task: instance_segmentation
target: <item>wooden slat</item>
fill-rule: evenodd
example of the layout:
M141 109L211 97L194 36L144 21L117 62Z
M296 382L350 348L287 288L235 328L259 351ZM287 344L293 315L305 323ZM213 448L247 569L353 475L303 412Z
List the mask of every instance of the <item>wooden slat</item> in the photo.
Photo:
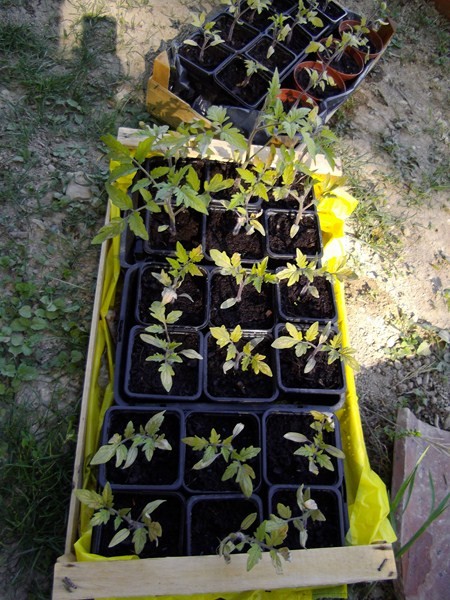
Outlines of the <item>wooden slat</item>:
M90 391L94 383L92 380L92 369L94 358L100 315L101 302L103 291L103 286L106 264L106 257L110 242L108 241L102 244L97 275L97 283L95 295L86 363L85 375L80 412L77 441L72 482L72 489L83 488L83 472L84 454L88 405ZM73 546L76 540L79 536L78 527L80 504L72 492L69 507L68 524L66 533L65 548L65 553L69 553L73 550ZM108 202L105 219L105 223L108 223L110 219L110 211Z
M112 597L121 598L148 595L187 595L197 593L211 593L236 592L250 590L331 586L346 583L392 579L396 577L396 566L391 544L380 544L371 546L361 546L293 551L291 563L283 563L283 574L277 576L271 564L269 555L265 553L261 562L249 572L246 571L246 555L233 555L229 565L219 556L165 558L112 562L58 562L55 567L54 589L53 600L82 600Z

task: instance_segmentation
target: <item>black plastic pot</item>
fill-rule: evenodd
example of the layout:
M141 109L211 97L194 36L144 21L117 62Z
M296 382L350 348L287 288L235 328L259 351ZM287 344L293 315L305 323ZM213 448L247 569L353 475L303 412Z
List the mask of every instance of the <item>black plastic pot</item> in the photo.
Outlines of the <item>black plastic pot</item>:
M263 465L263 475L265 482L269 485L294 485L302 483L306 486L315 485L322 486L341 486L343 478L343 460L329 456L335 471L320 468L317 475L309 471L308 457L293 454L301 444L283 438L284 434L291 432L302 433L311 442L316 432L309 426L314 422L309 409L281 408L274 407L265 412L262 419ZM333 414L332 418L335 428L334 432L324 432L324 442L342 450L339 423L337 419Z
M325 0L319 0L318 5L319 10L321 15L325 15L333 24L336 24L346 17L347 11L341 6L336 2L332 0L328 2L328 7Z
M204 276L195 276L187 275L177 292L178 296L175 301L167 305L167 310L181 310L182 314L177 324L181 326L185 326L200 329L206 325L209 305L208 271L203 267L198 267ZM134 306L136 323L147 325L152 322L149 310L150 305L155 301L161 301L162 285L152 274L153 272L160 273L163 268L167 274L172 267L167 263L146 262L140 265L137 272L137 291L135 303L129 307ZM126 290L124 289L122 298L126 298Z
M316 287L319 293L319 297L315 299L309 292L301 293L305 285L309 283L306 277L302 276L297 284L290 286L287 285L287 280L279 280L276 287L279 314L282 321L311 323L317 321L324 324L328 322L336 322L337 318L337 314L334 290L330 282L322 276L315 278L312 284Z
M239 531L242 521L251 513L257 513L257 523L262 521L262 500L254 494L248 499L236 494L228 494L217 496L211 495L207 496L201 495L190 498L187 505L187 555L216 555L219 542L232 532Z
M164 434L172 449L168 450L155 449L150 463L146 458L143 452L139 450L136 460L129 468L115 467L115 458L104 464L99 465L98 478L99 485L103 487L108 480L114 493L118 491L134 491L139 490L143 492L153 491L159 489L167 491L179 489L182 483L185 446L180 440L184 435L184 416L182 411L176 408L168 409L156 407L149 408L139 407L129 408L115 406L109 409L105 415L102 430L100 445L105 445L114 434L122 435L129 421L133 423L136 432L140 431L140 426L144 427L151 417L163 410L165 411L163 423L158 434ZM130 447L131 442L127 442L125 446Z
M193 74L198 78L207 78L211 77L215 70L227 62L234 52L223 44L208 47L205 51L202 63L200 60L200 47L189 45L183 43L178 46L178 55L181 63L188 72ZM192 36L192 40L197 41L200 45L202 42L202 34L197 34Z
M222 202L231 200L233 194L240 190L238 186L240 177L237 169L240 165L238 163L231 161L226 161L212 160L207 163L206 177L208 182L217 174L221 174L224 179L231 179L235 180L235 185L220 192L211 193L211 207L223 207ZM249 205L252 209L256 209L260 207L262 202L261 198L255 197L250 200Z
M274 291L274 285L264 283L260 293L250 284L244 287L242 294L242 300L226 310L220 308L221 303L225 300L236 296L238 287L233 277L220 275L220 268L215 268L210 273L210 287L211 301L209 323L213 326L219 326L223 324L228 328L233 328L239 323L243 329L257 330L270 330L275 324Z
M265 210L265 225L266 233L267 253L271 258L281 260L291 259L295 258L297 247L305 255L309 258L321 258L323 250L322 238L318 218L316 212L305 212L300 223L300 228L297 234L292 239L290 236L290 230L295 221L296 215L296 211L292 211L280 209Z
M310 486L312 499L316 502L319 509L324 515L326 520L313 522L309 520L307 525L308 537L306 544L306 548L315 548L338 547L345 545L345 530L344 507L340 491L335 488L322 488ZM269 511L274 513L279 502L291 508L293 516L301 516L296 500L296 493L298 485L292 486L273 486L269 492ZM292 550L301 549L298 531L291 524L285 543Z
M114 508L118 510L125 508L131 508L131 517L137 519L146 505L155 500L166 500L151 514L152 520L159 522L162 527L162 535L157 546L153 543L147 542L142 553L139 554L140 558L148 558L174 556L180 556L184 554L185 501L181 494L175 492L155 493L149 493L135 491L131 493L124 492L114 493ZM116 532L113 525L114 520L112 517L106 525L96 526L93 529L91 552L106 557L135 555L131 535L123 542L111 548L107 547Z
M225 12L218 15L214 20L216 24L215 29L221 31L221 36L224 40L224 46L234 51L240 52L244 52L245 50L259 34L258 30L251 26L242 22L236 24L233 35L231 40L227 40L229 28L234 18L228 13Z
M238 106L243 106L249 109L255 109L260 107L267 94L269 85L269 78L265 72L257 72L251 78L250 82L246 85L242 85L246 77L245 57L237 54L234 58L227 62L224 67L216 71L214 77L217 84L236 101Z
M244 424L244 429L233 439L233 447L239 450L250 447L261 448L260 422L256 415L242 410L220 410L214 411L194 411L187 414L185 424L186 437L200 436L209 439L212 428L220 435L222 440L232 435L234 427L239 423ZM227 463L221 455L210 465L206 468L197 470L193 469L194 465L202 459L203 453L187 446L185 452L184 479L184 486L189 493L209 493L220 494L233 492L242 494L239 485L233 478L223 481L221 479L231 459ZM262 458L261 453L247 462L253 468L255 475L253 482L253 490L257 491L260 486L262 478Z
M275 363L273 350L270 346L271 340L266 331L243 331L242 339L237 345L242 346L251 339L255 337L261 337L265 339L259 344L254 351L265 356L265 361L272 368L273 378L260 373L256 375L249 369L245 371L232 369L224 373L223 366L226 359L226 348L219 348L209 332L205 335L204 385L204 393L211 400L221 402L232 402L247 403L251 402L262 403L273 402L277 397L279 392L276 385Z
M321 21L322 19L323 26L321 27L312 25L311 23L303 24L301 26L312 38L313 40L317 40L322 38L326 36L334 25L330 19L323 14L319 14Z
M243 263L252 263L255 261L263 259L265 255L265 243L262 235L256 231L251 235L247 235L244 228L241 228L239 232L235 236L233 233L237 220L234 212L219 208L210 208L209 215L205 218L203 244L204 252L207 259L212 262L209 253L211 249L215 248L225 252L230 256L235 252L239 252Z
M292 67L296 60L296 54L290 51L287 47L280 43L276 43L274 53L267 59L267 53L273 41L268 35L265 35L260 37L247 49L246 54L250 58L266 67L272 74L277 68L281 78Z
M316 365L310 373L304 374L304 368L311 351L307 352L304 356L297 357L293 348L276 350L277 380L281 391L291 396L296 396L300 394L343 394L345 390L345 373L341 360L337 360L328 366L328 353L319 352L316 357ZM284 323L280 323L275 328L275 339L286 334ZM297 325L297 329L306 331L308 326Z
M285 40L284 44L286 45L288 49L296 55L296 60L298 61L302 59L302 57L306 56L305 51L306 48L312 39L311 35L306 32L300 25L295 25L289 41Z
M145 333L144 328L140 326L136 326L131 329L128 339L123 345L123 351L117 356L115 372L116 400L119 404L151 404L156 398L159 402L190 401L197 400L201 394L201 378L202 368L199 360L183 358L183 363L174 365L175 374L172 389L169 393L162 386L158 369L161 363L146 361L147 357L160 351L158 349L140 340L140 334ZM181 348L191 348L203 355L203 335L196 330L186 328L172 327L172 340L184 342ZM123 374L123 388L122 384L122 370Z
M169 228L170 222L168 214L163 210L158 213L153 213L147 212L146 219L146 228L149 235L149 240L144 243L144 250L148 255L171 256L175 255L176 243L179 240L188 251L196 247L201 244L203 236L203 226L204 220L202 214L192 209L184 209L177 214L175 221L176 225L176 234L172 233ZM160 231L161 226L165 228L165 231Z

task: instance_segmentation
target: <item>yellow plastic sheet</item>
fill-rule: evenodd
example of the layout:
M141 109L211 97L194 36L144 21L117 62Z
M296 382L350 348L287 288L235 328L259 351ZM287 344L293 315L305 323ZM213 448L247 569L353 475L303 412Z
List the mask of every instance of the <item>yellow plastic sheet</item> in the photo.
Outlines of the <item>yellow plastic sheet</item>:
M350 526L346 541L353 545L364 545L380 541L393 542L396 538L388 520L389 504L385 485L377 475L371 470L364 442L353 373L351 369L346 366L347 391L344 406L337 413L340 422L343 448L347 457L344 463ZM119 240L115 238L110 245L107 257L99 326L93 368L93 383L89 397L85 451L86 463L98 447L99 435L104 413L113 403L112 385L114 366L113 342L108 324L108 314L113 305L120 272L119 259ZM343 255L344 222L356 206L357 202L344 188L336 188L333 196L319 201L318 210L324 242L324 261ZM317 598L347 598L347 589L345 585L331 588L301 589L215 594L199 594L187 596L145 596L141 600L215 600L220 598L226 600L313 600ZM136 556L118 557L107 559L90 553L91 531L88 524L92 512L83 505L81 509L80 524L81 538L74 544L77 561L120 560L139 560ZM349 344L343 285L338 282L335 287L339 326L343 336L345 346ZM107 367L111 381L103 390L97 383L101 369ZM96 485L87 466L85 467L84 486ZM119 180L118 184L125 191L131 183L131 175ZM110 217L118 216L118 209L112 206ZM321 188L320 182L314 190L320 199Z

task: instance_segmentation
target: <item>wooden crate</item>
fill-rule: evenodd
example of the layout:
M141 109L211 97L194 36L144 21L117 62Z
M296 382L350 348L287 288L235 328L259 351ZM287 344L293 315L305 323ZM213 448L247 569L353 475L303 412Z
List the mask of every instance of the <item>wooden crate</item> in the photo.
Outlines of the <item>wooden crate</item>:
M240 592L260 589L269 590L297 588L315 588L367 581L394 579L396 575L396 564L391 544L383 543L344 547L293 551L291 563L283 563L283 575L277 575L270 562L270 558L266 553L260 563L249 572L246 571L247 555L233 555L230 565L217 556L174 557L132 560L109 560L90 562L77 562L74 550L74 545L79 536L80 504L72 490L64 554L57 560L54 571L53 600L86 600L94 598L132 598L147 595L186 595L198 593L213 593ZM112 248L113 243L109 240L102 245L100 257L89 344L72 485L73 490L83 487L83 471L89 404L92 400L92 390L96 384L93 369L97 344L103 334L99 327L100 321L105 322L105 315L101 313L105 283L115 276L111 273L111 260L118 261L117 251ZM121 142L134 149L142 138L142 132L131 129L120 128L118 138ZM233 158L228 146L218 141L214 146L216 157L225 160ZM339 168L331 174L339 176ZM320 169L320 158L315 166ZM108 209L106 219L110 220Z

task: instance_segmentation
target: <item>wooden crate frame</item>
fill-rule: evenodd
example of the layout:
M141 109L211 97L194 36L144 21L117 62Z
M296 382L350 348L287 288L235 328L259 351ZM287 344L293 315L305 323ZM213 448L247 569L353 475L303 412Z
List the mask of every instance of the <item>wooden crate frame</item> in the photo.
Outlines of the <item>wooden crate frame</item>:
M184 595L199 593L215 593L220 594L261 589L268 590L296 588L317 588L368 581L377 581L396 578L397 572L392 545L384 542L370 545L292 551L291 563L283 563L283 575L277 575L271 564L269 555L265 553L260 563L249 572L246 571L247 555L233 555L230 565L217 556L170 557L149 559L77 562L74 551L74 545L79 536L78 527L80 504L73 491L83 486L83 470L89 397L91 388L94 384L92 368L99 331L100 313L108 254L111 244L109 240L102 243L88 350L73 476L71 497L64 555L58 558L54 569L53 600L88 600L94 598L133 598L141 596ZM119 128L118 140L132 149L141 141L143 133L133 129ZM226 144L218 142L213 144L217 159L225 160L233 158ZM331 174L339 175L339 167ZM108 223L110 211L108 207L106 218ZM320 166L320 158L314 166Z

